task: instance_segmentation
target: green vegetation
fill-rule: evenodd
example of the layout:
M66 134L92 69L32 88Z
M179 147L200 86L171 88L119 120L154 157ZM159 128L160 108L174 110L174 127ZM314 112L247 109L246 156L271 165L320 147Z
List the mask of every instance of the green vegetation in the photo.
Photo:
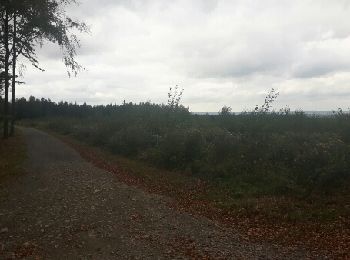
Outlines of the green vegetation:
M15 176L23 171L22 166L23 168L23 162L25 158L25 144L19 131L14 137L7 139L0 139L0 182L9 177Z
M327 195L337 193L345 188L350 175L350 116L341 112L330 117L307 116L302 113L244 113L239 115L223 114L219 116L202 115L192 115L184 108L180 106L175 109L168 106L145 103L136 105L131 103L118 106L113 105L93 107L85 105L82 106L64 103L56 104L46 100L36 100L32 98L29 102L21 99L18 103L18 116L31 117L20 113L28 113L33 110L33 117L41 117L40 111L44 111L46 115L45 120L41 120L43 127L64 134L68 134L86 143L101 147L114 153L143 161L161 168L181 170L199 178L222 184L236 197L272 196L270 195L308 197L314 194Z

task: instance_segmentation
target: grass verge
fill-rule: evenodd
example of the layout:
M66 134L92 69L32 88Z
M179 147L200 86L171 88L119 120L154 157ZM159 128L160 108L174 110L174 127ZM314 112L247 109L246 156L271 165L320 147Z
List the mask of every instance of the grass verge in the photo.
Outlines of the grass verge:
M25 158L25 143L21 134L17 129L15 136L7 139L0 139L0 182L1 182L10 177L15 176L23 172L23 162Z

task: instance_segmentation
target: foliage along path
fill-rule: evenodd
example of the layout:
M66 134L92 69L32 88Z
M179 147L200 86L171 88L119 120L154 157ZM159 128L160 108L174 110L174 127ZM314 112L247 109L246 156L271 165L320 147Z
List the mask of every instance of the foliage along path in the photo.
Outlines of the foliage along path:
M23 133L27 142L28 155L25 173L0 183L0 259L11 259L21 258L38 259L205 259L300 259L307 258L307 252L297 248L287 248L266 243L258 243L245 240L235 230L224 227L212 220L180 211L170 207L171 199L160 195L151 194L120 182L110 173L94 166L80 157L77 152L56 138L35 129L25 128Z

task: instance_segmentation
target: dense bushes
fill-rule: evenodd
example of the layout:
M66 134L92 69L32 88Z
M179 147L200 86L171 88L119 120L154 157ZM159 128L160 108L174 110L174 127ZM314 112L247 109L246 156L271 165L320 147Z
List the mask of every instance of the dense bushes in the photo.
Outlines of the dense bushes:
M342 186L350 177L350 118L348 114L337 114L327 117L306 116L302 113L245 113L238 115L225 114L216 116L204 115L192 115L182 106L172 110L167 106L144 103L139 105L129 104L114 106L84 107L71 105L67 107L73 111L89 111L79 115L66 116L67 109L64 109L60 117L50 115L43 121L46 128L65 134L70 134L85 142L106 148L114 153L133 157L161 167L181 170L200 177L227 184L228 189L232 189L234 193L241 193L254 195L289 194L307 196L313 193L330 193ZM60 114L60 106L68 108L62 103L52 107L55 115Z

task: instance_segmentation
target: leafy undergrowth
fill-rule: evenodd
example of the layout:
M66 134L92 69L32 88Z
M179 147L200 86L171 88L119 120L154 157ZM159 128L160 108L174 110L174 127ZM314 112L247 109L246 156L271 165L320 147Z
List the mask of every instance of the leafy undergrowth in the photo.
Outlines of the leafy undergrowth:
M17 132L15 136L7 139L0 139L0 182L4 181L7 177L15 176L23 171L22 167L22 163L25 157L25 146L24 141L21 135Z
M323 197L311 197L307 199L299 199L283 197L276 198L272 197L250 198L241 197L237 198L220 184L209 183L184 173L164 170L152 167L141 162L114 155L101 149L84 144L70 137L55 134L75 149L86 159L96 166L112 173L122 182L128 185L135 186L149 192L172 197L168 205L179 210L205 216L240 231L242 238L251 241L262 241L292 247L299 246L306 247L312 257L327 255L333 259L346 259L350 257L350 226L349 211L350 205L349 192L344 191L336 197L327 198Z

